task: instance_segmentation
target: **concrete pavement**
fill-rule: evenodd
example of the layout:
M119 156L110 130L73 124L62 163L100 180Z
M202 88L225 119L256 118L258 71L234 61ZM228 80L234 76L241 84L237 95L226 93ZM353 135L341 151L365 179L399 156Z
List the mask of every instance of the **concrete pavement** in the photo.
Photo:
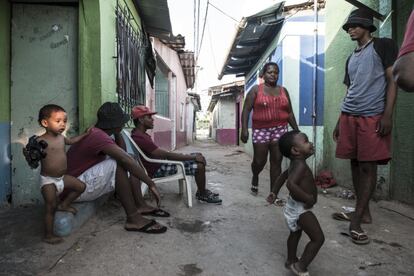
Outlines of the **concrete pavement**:
M41 207L33 207L0 211L0 275L178 275L182 276L199 275L292 275L284 266L288 230L285 224L281 207L267 205L264 199L269 189L269 171L265 168L260 177L259 196L252 196L249 192L251 174L250 169L251 158L236 147L220 146L211 141L200 141L179 151L186 152L204 152L208 163L207 176L210 188L219 192L223 201L222 205L201 204L196 201L190 210L178 194L178 184L168 183L159 186L163 196L162 207L171 213L171 217L157 220L169 227L167 233L160 235L126 232L123 228L125 216L118 202L110 199L83 227L67 238L63 244L52 246L41 242L42 228ZM398 203L383 201L371 204L374 221L373 225L364 225L373 242L364 246L357 246L339 232L347 230L348 223L331 220L331 213L340 210L342 206L353 206L354 201L334 197L337 188L320 195L314 211L319 220L326 237L325 244L309 268L311 275L414 275L414 240L411 235L414 230L413 208ZM308 238L304 235L299 248L300 253ZM286 198L287 190L283 187L281 196Z

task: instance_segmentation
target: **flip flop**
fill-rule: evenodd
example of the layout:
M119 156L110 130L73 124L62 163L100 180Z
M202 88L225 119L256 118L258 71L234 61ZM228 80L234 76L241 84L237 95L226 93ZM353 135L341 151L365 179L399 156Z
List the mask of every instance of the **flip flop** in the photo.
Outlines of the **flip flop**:
M170 214L169 213L165 211L160 208L159 209L155 209L151 211L146 212L142 212L141 215L147 215L155 217L170 217Z
M333 219L341 221L350 221L351 219L351 217L347 214L349 213L341 212L335 212L337 213L333 213L332 216Z
M353 243L360 245L362 245L370 243L370 240L366 233L367 232L359 232L355 230L352 230L348 232L341 232L341 234L350 238Z
M367 232L359 232L355 230L351 230L349 234L352 242L359 245L362 245L370 243L370 240L366 233Z
M125 226L125 230L129 231L133 231L146 233L151 234L159 234L164 233L167 231L167 227L163 226L160 228L151 228L154 226L158 224L155 220L151 220L151 221L142 227L140 228L129 228Z
M285 206L286 202L286 200L278 198L277 198L274 203L274 205L281 207Z
M350 221L351 219L350 213L351 214L355 212L347 212L349 213L341 212L337 212L332 214L332 218L336 220L343 221ZM361 223L366 224L371 224L372 222L362 219Z

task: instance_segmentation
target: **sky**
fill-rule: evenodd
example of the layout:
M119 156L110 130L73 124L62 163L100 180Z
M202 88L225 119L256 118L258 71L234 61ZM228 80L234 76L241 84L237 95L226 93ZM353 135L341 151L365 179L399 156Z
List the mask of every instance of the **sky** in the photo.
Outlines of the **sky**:
M254 14L281 0L200 0L199 38L200 42L205 18L207 3L209 1L207 16L204 33L202 40L196 67L197 81L195 85L194 92L201 94L202 110L206 111L209 101L207 94L208 87L231 82L236 79L234 75L226 75L220 81L217 78L222 68L234 38L239 21L244 17ZM182 34L185 38L186 44L185 49L194 52L194 0L168 0L170 14L170 18L174 35ZM213 5L219 9L224 12L218 11ZM290 0L297 2L299 0ZM305 2L303 0L298 2Z

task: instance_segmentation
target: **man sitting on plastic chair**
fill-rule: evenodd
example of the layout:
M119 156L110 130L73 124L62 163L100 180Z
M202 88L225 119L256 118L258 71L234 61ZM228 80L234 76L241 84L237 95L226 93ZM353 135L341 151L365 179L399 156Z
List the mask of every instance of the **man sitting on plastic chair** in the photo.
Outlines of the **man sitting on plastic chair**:
M201 153L183 154L166 151L158 147L152 140L151 136L145 132L149 129L153 129L154 121L152 115L157 114L145 106L140 105L133 108L131 114L135 127L132 131L131 136L134 141L144 152L148 156L155 159L162 159L178 161L183 161L185 166L186 175L193 175L198 189L196 193L196 197L200 202L217 204L221 204L222 200L219 198L219 194L211 192L210 190L206 189L206 178L205 171L206 161L204 157ZM153 178L169 176L177 173L177 166L174 164L160 164L150 163L142 160L149 176Z

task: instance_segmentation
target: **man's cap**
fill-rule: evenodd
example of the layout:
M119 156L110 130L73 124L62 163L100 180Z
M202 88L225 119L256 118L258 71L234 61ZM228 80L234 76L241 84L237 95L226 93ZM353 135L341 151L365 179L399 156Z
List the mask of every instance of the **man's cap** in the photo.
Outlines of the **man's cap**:
M373 32L377 30L377 29L373 23L373 16L371 12L369 10L365 9L357 9L353 11L352 11L344 25L342 27L345 31L349 31L347 30L352 26L357 25L361 26L366 29L367 29L371 32Z
M157 114L157 112L152 111L147 107L143 105L139 105L134 107L133 108L131 112L131 116L133 120L144 116L146 115L150 115Z
M95 126L102 129L110 129L122 127L130 120L130 116L129 115L125 113L118 103L112 102L106 102L98 109L97 116L98 120Z

